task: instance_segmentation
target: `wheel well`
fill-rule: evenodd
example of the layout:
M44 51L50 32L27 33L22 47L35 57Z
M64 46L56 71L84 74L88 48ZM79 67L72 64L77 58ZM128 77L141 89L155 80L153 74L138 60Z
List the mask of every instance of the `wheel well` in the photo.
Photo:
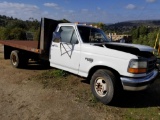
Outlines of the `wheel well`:
M91 80L92 75L99 69L106 69L112 71L115 75L116 78L118 78L116 79L120 81L120 74L118 73L119 72L109 67L105 66L94 66L94 67L90 69L87 79L90 80Z
M4 45L4 59L10 59L10 55L13 49L12 47Z
M29 60L29 58L38 59L39 58L38 54L30 52L16 48L8 46L4 46L4 59L10 59L10 55L13 50L17 50L21 53L20 54L24 55L25 53L25 55Z
M92 75L99 69L106 69L111 71L111 73L112 71L114 75L115 75L117 83L116 81L117 84L116 85L120 91L121 89L122 91L123 87L120 79L120 75L119 72L109 67L105 66L94 66L94 67L90 69L87 79L89 83L90 82Z

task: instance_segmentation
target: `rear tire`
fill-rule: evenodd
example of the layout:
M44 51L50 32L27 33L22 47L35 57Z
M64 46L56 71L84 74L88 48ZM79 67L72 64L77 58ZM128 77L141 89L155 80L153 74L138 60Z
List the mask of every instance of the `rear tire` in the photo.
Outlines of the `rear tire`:
M20 66L19 53L19 51L15 50L11 52L10 58L12 66L16 68L19 68Z
M103 103L104 104L108 104L112 102L115 97L117 93L116 77L114 75L111 71L104 69L100 69L96 71L93 75L91 79L91 90L96 99Z
M11 52L10 58L12 66L16 68L20 68L26 66L28 62L28 60L24 55L22 56L18 50L15 50Z

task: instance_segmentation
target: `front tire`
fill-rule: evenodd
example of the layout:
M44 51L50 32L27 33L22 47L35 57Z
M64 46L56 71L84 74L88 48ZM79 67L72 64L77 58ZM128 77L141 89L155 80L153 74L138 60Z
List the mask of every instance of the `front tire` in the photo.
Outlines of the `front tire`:
M101 70L97 70L93 75L91 79L91 90L96 99L97 99L104 104L108 104L112 102L114 97L116 96L116 78L112 72L108 70L104 69L99 69Z

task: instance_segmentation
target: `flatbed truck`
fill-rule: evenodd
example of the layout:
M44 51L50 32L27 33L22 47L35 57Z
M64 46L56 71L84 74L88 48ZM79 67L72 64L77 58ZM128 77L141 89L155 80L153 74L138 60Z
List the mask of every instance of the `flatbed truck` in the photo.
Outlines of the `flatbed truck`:
M40 39L37 41L33 41L1 40L0 43L4 45L4 59L10 59L13 66L17 68L27 64L28 59L43 60L48 61L51 67L53 67L64 70L88 79L90 82L92 94L100 101L105 104L108 104L115 100L119 94L120 90L137 91L143 90L149 87L153 83L156 78L158 74L158 70L156 68L156 63L157 59L153 53L154 49L151 47L142 45L119 43L114 43L107 39L106 36L102 30L94 27L80 24L72 23L60 23L59 21L43 18L41 22L41 26Z

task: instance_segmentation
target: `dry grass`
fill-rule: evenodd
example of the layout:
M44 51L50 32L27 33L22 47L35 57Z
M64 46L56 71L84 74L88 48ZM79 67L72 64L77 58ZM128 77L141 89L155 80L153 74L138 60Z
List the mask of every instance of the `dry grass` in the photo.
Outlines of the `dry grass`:
M84 79L74 75L65 72L60 70L54 70L48 70L40 75L34 78L36 80L42 83L44 89L49 88L51 88L59 90L66 91L75 96L75 100L76 102L80 102L86 104L94 109L98 112L105 113L110 114L108 113L115 114L115 118L129 119L153 119L155 120L160 119L160 76L158 77L156 81L150 88L145 91L137 92L123 92L120 96L115 102L112 106L103 105L103 104L99 102L92 96L90 88L89 82Z

